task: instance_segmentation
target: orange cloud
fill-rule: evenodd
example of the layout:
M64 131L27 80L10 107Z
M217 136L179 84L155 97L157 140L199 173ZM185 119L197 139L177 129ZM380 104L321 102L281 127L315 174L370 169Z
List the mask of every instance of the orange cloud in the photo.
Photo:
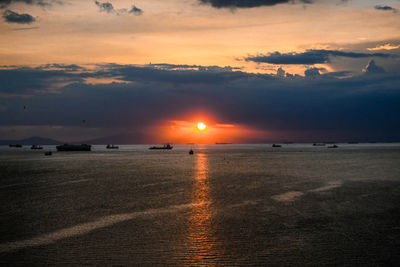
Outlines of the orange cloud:
M366 49L370 51L387 50L394 50L400 48L400 45L393 45L389 43L381 45L379 45L373 48L368 48Z

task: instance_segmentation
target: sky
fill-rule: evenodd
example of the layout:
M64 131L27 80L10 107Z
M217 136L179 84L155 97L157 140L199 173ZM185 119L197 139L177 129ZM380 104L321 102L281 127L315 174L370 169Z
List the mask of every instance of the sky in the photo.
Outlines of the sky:
M392 0L134 0L93 1L63 0L0 0L0 139L20 139L36 136L51 138L65 142L166 143L205 143L226 142L237 143L349 141L400 141L400 0ZM205 131L195 130L198 120L208 124Z

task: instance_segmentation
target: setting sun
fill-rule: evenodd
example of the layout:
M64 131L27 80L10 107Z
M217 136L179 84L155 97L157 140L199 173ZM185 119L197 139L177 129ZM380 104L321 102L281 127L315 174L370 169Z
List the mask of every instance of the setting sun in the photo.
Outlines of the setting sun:
M200 131L204 131L205 130L207 126L202 122L198 122L197 125L197 129Z

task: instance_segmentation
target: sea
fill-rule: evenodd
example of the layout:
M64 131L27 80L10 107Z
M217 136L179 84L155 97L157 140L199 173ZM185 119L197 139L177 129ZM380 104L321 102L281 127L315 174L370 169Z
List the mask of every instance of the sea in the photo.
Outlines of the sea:
M120 145L118 149L111 150L99 145L93 146L92 152L56 152L55 146L44 146L44 150L32 150L27 146L20 148L0 147L0 266L7 266L185 266L399 266L400 259L400 143L385 144L374 143L370 144L337 144L338 148L308 144L284 144L280 147L273 147L269 144L177 145L171 150L149 150L149 145ZM45 151L54 151L51 156L44 156ZM191 148L194 152L193 156L188 153Z

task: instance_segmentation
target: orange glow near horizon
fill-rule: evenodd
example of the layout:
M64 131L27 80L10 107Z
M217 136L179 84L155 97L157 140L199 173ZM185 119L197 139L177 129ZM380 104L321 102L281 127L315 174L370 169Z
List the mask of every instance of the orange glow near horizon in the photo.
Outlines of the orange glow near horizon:
M185 120L173 120L165 121L159 125L152 127L150 131L156 134L156 138L159 143L189 144L204 144L227 143L244 143L257 139L263 138L268 134L265 132L256 130L246 126L226 123L220 123L211 118L205 120L203 116L201 120L197 119Z

